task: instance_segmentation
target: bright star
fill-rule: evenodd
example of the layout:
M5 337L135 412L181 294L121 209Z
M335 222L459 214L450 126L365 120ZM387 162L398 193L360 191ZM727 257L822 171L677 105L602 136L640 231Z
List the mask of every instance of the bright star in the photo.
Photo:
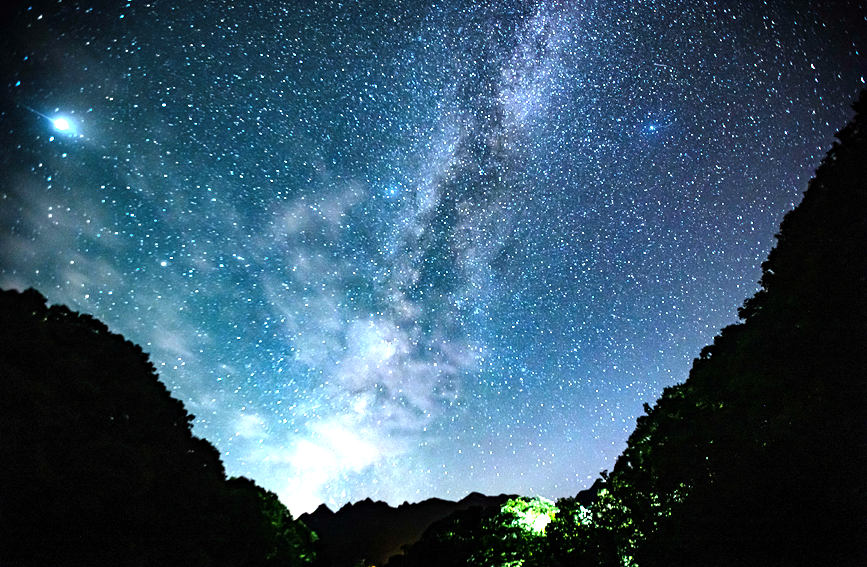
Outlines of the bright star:
M26 105L22 105L22 107L49 122L55 130L68 136L79 136L76 125L72 120L64 116L60 116L52 117L30 107Z
M57 130L62 132L67 131L71 129L71 124L66 118L60 117L52 121L53 125Z

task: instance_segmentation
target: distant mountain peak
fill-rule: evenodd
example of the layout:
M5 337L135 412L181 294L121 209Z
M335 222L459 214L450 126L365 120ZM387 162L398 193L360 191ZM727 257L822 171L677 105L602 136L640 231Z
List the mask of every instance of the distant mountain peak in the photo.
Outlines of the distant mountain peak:
M396 508L384 502L366 498L355 503L346 503L337 512L333 512L323 503L313 513L300 515L299 519L319 536L323 550L333 567L353 566L365 560L374 564L383 564L393 555L400 553L402 548L416 542L431 524L457 511L475 507L485 508L499 506L511 497L506 495L488 496L473 491L458 502L433 498L414 503L405 502Z
M334 513L326 504L322 503L315 510L311 515L333 515Z

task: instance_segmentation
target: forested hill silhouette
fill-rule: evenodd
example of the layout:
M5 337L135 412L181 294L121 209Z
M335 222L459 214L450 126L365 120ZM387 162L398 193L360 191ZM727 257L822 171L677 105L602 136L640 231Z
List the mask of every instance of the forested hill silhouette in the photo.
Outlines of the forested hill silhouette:
M216 448L191 433L192 416L164 387L141 348L108 331L107 326L87 315L80 315L62 306L46 307L46 298L31 289L24 292L0 291L0 456L0 563L5 567L110 565L285 566L314 564L311 531L294 519L276 497L245 478L227 479Z
M375 502L369 499L352 504L346 504L335 513L323 504L314 513L301 515L299 519L315 531L320 538L322 555L329 561L332 567L350 567L363 564L383 565L391 556L397 554L406 546L415 543L431 524L456 512L472 508L483 509L493 508L497 509L509 499L508 495L488 496L477 493L471 494L457 502L434 498L415 503L406 503L394 508L383 502Z
M681 566L867 566L867 332L867 92L862 92L853 121L843 129L811 181L801 203L783 218L775 247L762 267L761 289L739 311L742 322L726 327L696 358L686 383L667 388L653 407L647 405L610 475L605 471L589 492L557 501L556 508L526 501L502 509L498 514L457 514L433 527L403 556L393 558L389 565L418 567L452 565L548 567ZM545 530L526 529L533 508Z
M630 556L640 566L781 565L867 565L867 422L864 415L867 408L867 92L862 92L853 121L837 134L838 139L823 161L799 204L781 223L776 246L762 266L761 289L739 311L742 322L725 328L695 361L686 383L669 388L638 422L595 505L595 526L601 538L584 537L579 530L563 529L565 558L571 564L605 564L597 554L620 560Z

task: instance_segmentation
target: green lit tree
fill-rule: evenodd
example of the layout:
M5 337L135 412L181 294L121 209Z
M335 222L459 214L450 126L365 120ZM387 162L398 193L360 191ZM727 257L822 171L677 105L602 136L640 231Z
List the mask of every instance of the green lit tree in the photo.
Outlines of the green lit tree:
M511 499L502 505L497 513L487 518L483 525L483 535L480 544L470 557L470 564L484 566L517 567L546 564L547 554L547 540L545 536L547 527L556 516L558 509L552 501L538 497L530 498L521 497Z
M548 527L557 514L557 506L551 501L541 498L521 498L508 499L500 508L484 509L477 507L457 512L429 527L419 541L405 550L404 555L393 558L389 563L389 567L447 567L451 566L502 567L530 567L550 565L546 533Z

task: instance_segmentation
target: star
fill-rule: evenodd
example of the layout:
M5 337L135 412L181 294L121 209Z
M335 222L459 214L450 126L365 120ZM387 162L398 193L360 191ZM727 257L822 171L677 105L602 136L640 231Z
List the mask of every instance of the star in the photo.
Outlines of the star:
M51 121L55 129L61 132L66 132L70 130L72 126L68 119L63 117L59 117Z

